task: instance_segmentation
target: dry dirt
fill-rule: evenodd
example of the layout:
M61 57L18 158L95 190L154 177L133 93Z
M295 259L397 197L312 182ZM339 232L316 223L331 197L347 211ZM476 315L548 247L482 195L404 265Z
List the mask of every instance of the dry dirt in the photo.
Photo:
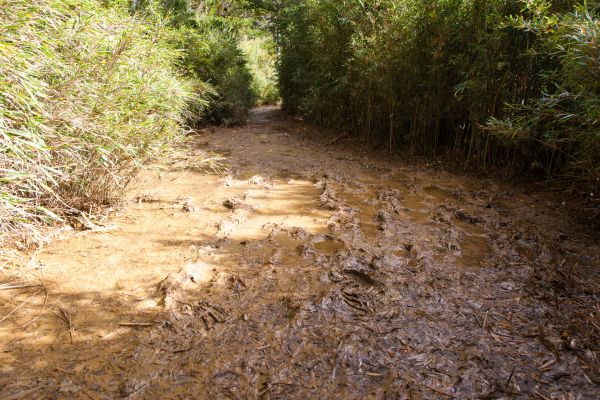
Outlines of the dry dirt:
M280 115L275 108L256 109L245 127L207 129L194 138L188 152L218 154L229 168L218 173L188 167L190 163L168 163L147 169L131 189L128 204L109 218L104 226L94 231L68 232L20 264L5 265L0 272L0 399L103 399L252 398L495 399L499 398L592 399L600 397L600 261L598 233L586 232L542 194L530 194L497 182L450 174L436 164L408 163L368 152Z

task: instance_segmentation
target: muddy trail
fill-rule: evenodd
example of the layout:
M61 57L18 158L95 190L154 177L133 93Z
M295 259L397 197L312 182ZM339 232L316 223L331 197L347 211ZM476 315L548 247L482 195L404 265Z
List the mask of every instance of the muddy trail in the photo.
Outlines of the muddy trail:
M149 167L132 187L126 205L93 231L69 231L37 252L0 270L0 399L58 398L97 399L255 398L494 399L498 398L591 399L600 397L600 262L598 235L582 230L543 195L529 195L501 183L450 174L435 164L407 163L374 154L284 117L274 107L255 110L247 126L234 128L210 128L195 136L184 158ZM193 158L208 151L228 167L215 171L194 167Z

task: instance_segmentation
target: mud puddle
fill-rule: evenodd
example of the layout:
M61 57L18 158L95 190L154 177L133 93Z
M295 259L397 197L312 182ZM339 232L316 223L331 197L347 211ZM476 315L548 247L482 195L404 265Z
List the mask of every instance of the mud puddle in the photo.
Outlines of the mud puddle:
M35 254L27 254L21 267L5 267L0 273L0 399L39 398L396 398L401 399L490 398L588 399L600 395L599 346L600 325L598 305L600 251L597 238L576 228L558 209L538 206L540 199L507 189L498 183L453 175L425 165L410 165L356 152L354 148L329 146L319 131L282 117L276 109L257 109L246 127L202 131L189 152L214 150L230 168L217 174L189 168L148 168L131 190L128 204L95 231L68 233Z

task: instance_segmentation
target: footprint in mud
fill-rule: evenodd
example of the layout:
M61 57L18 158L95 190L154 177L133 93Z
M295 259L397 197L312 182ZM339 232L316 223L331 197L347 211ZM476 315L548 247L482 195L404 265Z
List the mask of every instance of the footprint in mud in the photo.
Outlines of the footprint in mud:
M181 310L182 314L190 316L196 319L200 319L204 324L206 330L209 330L217 324L226 322L229 313L221 307L207 300L202 300L194 304L184 305Z
M462 242L460 246L461 248L461 255L456 258L456 263L463 266L470 267L480 267L484 260L492 255L492 251L493 249L487 237L483 235L467 235Z
M340 290L341 297L346 305L356 311L363 313L370 313L371 311L370 305L368 300L364 299L364 293L363 293L355 287L347 287Z
M437 186L428 186L422 189L428 195L432 197L441 202L443 202L451 200L456 200L456 197L449 191L445 189L441 188Z
M223 157L227 157L231 155L234 152L230 149L226 148L215 148L211 151L214 153L219 155Z
M280 299L278 303L281 316L286 319L293 319L300 310L301 306L300 302L292 295L288 295L290 296L285 296Z
M342 272L348 277L352 278L360 283L372 286L376 285L377 282L368 274L362 271L349 269L347 269Z
M334 237L328 235L324 237L317 237L313 242L314 248L324 255L328 256L332 256L338 253L346 248L343 242L334 238Z
M413 221L418 223L422 223L427 221L429 217L428 209L428 205L424 196L416 191L413 191L406 194L403 200L404 209L408 214Z

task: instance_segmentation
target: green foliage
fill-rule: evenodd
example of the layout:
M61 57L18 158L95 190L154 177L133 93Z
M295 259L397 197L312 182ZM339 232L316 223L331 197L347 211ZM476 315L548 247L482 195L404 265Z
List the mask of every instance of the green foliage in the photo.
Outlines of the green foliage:
M392 147L405 147L416 153L433 155L450 150L462 154L467 164L502 167L506 172L543 171L549 175L574 177L587 183L588 193L598 189L598 44L598 11L572 1L456 0L313 0L264 2L260 5L273 13L274 32L280 51L278 74L284 109L323 126L346 130L371 143Z
M208 104L191 117L191 123L205 122L222 123L227 125L244 123L246 119L248 110L254 105L256 100L252 85L252 76L248 67L246 58L239 47L236 35L224 30L214 29L180 28L178 37L179 45L184 51L182 66L187 76L196 81L207 82L213 89Z
M184 0L164 0L158 3L149 2L138 5L138 12L159 9L176 31L172 39L176 47L184 50L180 65L186 76L196 82L203 82L209 85L211 93L208 104L196 109L188 122L193 125L207 122L231 125L244 123L249 109L256 104L256 95L254 91L253 76L249 68L247 58L239 45L244 32L251 28L252 23L250 19L233 16L241 8L234 3L211 1L196 2Z
M275 45L272 37L264 35L256 35L252 37L246 36L240 43L243 52L248 60L248 64L253 78L253 90L257 97L259 104L263 105L274 104L278 102L279 98L279 94L277 86L275 50Z
M252 86L252 76L248 66L246 57L239 46L237 37L226 31L213 30L205 35L204 59L205 63L197 70L200 76L216 88L218 95L212 98L209 110L206 116L211 122L222 123L228 125L245 123L248 110L257 102Z
M240 43L241 38L260 34L243 1L236 2L172 0L109 0L101 2L93 0L0 0L0 234L19 228L29 228L31 234L40 222L50 222L74 215L81 219L116 201L140 164L161 153L182 137L186 126L201 122L244 123L249 108L256 103L255 89L266 97L267 75L260 76L260 84L255 83Z
M570 179L584 180L588 188L597 190L600 180L600 50L598 43L600 36L600 20L597 13L581 4L572 12L560 15L551 11L551 4L545 1L537 1L526 4L529 17L517 16L510 19L509 25L516 29L529 32L536 37L535 45L528 50L537 56L541 54L546 55L549 61L539 73L541 91L521 104L510 104L511 116L503 120L492 118L487 122L492 133L511 142L535 141L552 153L545 170L552 172L564 166L563 175Z
M104 7L97 1L51 0L11 0L0 3L0 150L0 225L3 232L44 220L57 219L56 210L62 215L93 211L93 207L109 204L118 198L138 163L154 155L180 135L186 107L190 103L203 103L203 93L193 93L193 84L179 76L176 63L182 53L168 44L169 30L162 19L155 16L142 19L130 16L128 10L117 7Z

